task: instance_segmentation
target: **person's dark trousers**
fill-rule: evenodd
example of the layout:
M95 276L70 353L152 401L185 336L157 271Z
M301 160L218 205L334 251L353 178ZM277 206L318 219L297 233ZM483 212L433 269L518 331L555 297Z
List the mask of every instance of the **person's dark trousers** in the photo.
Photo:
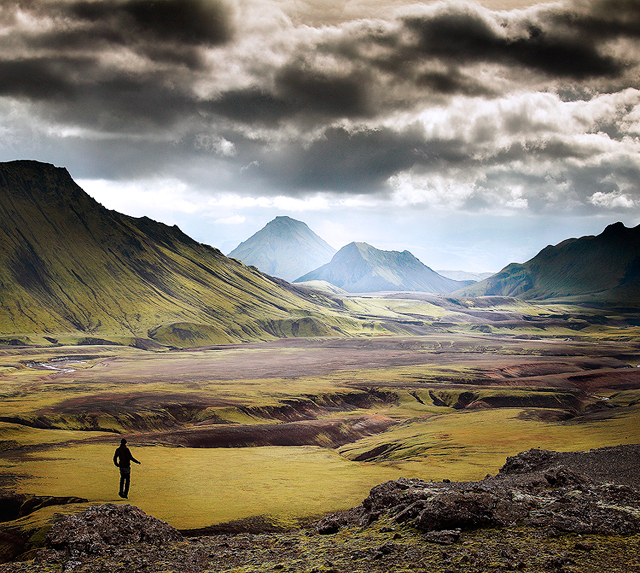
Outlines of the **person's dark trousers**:
M128 493L130 484L130 468L121 468L120 489L119 495L124 498L128 497ZM125 469L126 473L122 470Z

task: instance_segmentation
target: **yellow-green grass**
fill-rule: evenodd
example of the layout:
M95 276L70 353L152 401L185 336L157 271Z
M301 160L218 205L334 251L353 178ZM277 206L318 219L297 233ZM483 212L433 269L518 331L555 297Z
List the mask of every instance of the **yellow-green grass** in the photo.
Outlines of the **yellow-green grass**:
M92 432L77 430L50 429L46 430L32 428L23 425L0 422L0 450L2 450L2 442L13 442L23 446L58 443L76 440L84 440L93 436L103 436L109 434L102 432Z
M482 478L487 473L495 473L504 464L506 457L531 448L539 448L557 451L585 451L590 449L625 444L640 443L640 407L631 407L611 418L589 422L545 422L519 417L523 410L510 408L478 411L450 411L445 414L424 420L410 421L378 435L364 438L352 444L345 445L337 450L345 457L354 459L383 446L389 447L387 452L376 457L377 462L403 468L407 471L420 474L423 479L439 480L446 478L457 480L473 480Z
M533 447L562 451L578 450L640 442L640 408L632 406L616 417L589 423L551 423L521 419L519 408L464 412L452 411L426 419L411 421L375 436L368 437L334 451L315 447L273 447L222 449L171 448L162 446L133 446L133 454L144 464L133 468L130 501L147 512L180 528L197 528L263 514L284 526L295 524L299 520L358 505L375 484L402 476L434 480L477 480L489 473L495 474L509 456ZM87 498L91 503L121 502L117 495L118 472L110 460L118 440L114 436L114 444L78 443L52 450L25 455L18 466L6 463L0 466L0 473L18 473L17 490L38 495L77 496ZM382 445L396 448L376 462L355 462L349 460ZM32 431L41 433L40 442L48 431Z
M397 468L352 462L339 456L336 452L316 447L270 447L227 449L197 449L154 446L132 448L133 455L143 464L132 468L130 502L146 512L183 529L197 528L255 516L267 516L283 526L294 526L299 520L358 505L373 486L385 480L397 478L407 473ZM119 472L111 461L116 444L82 444L26 456L19 469L18 491L39 495L76 496L87 498L91 503L126 503L118 497Z
M392 299L373 297L348 297L343 300L345 309L354 314L373 316L381 318L404 318L417 315L430 319L440 318L454 314L440 306L422 301L406 299Z

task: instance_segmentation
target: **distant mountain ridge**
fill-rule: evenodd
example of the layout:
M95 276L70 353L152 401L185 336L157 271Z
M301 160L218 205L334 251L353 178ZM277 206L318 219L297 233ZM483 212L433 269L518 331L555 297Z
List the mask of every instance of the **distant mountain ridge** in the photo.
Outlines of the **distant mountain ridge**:
M352 242L338 251L329 263L300 277L294 282L303 282L319 280L326 281L340 288L352 293L388 291L415 291L439 294L446 294L468 284L443 277L422 263L408 251L385 251L377 249L366 243L360 242Z
M522 264L512 263L491 277L454 294L465 296L482 296L491 295L508 296L534 300L565 298L640 302L640 225L630 229L620 222L608 226L600 235L568 239L554 246L548 246L530 260Z
M459 281L463 281L478 282L487 278L494 275L494 272L475 272L459 270L444 270L436 269L435 272L447 278L450 278Z
M329 244L316 234L304 223L286 216L278 216L264 227L229 253L229 257L235 258L248 265L253 265L263 272L275 276L291 281L331 260L336 251Z
M324 321L331 320L324 307L320 307L287 284L272 280L257 271L226 257L216 249L196 242L181 231L145 217L136 219L105 208L85 193L73 180L66 169L33 161L0 162L0 339L44 337L51 341L70 336L114 340L139 345L191 346L266 339L305 333L312 335L335 333Z

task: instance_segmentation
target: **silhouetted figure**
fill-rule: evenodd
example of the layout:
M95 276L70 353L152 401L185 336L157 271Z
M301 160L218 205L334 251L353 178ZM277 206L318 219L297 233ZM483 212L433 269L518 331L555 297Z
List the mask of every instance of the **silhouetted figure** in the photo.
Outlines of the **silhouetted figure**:
M127 500L130 483L131 465L131 461L140 464L140 462L133 457L126 445L126 439L122 439L120 445L116 450L113 459L114 463L120 470L120 489L119 496Z

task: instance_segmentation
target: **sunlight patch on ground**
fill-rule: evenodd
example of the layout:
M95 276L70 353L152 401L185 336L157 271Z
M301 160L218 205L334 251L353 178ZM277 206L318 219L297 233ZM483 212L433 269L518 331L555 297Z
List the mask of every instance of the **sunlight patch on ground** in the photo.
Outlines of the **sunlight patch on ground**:
M129 501L149 514L166 521L178 528L196 528L259 515L268 515L284 525L294 525L296 518L320 516L326 513L359 505L373 486L383 481L400 477L406 474L399 469L347 461L333 451L315 447L271 447L228 449L198 449L153 446L132 448L132 453L143 465L133 465ZM118 496L119 470L111 463L116 444L112 445L78 445L28 456L20 466L19 491L41 495L86 497L90 502L124 502Z

